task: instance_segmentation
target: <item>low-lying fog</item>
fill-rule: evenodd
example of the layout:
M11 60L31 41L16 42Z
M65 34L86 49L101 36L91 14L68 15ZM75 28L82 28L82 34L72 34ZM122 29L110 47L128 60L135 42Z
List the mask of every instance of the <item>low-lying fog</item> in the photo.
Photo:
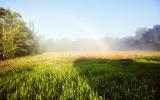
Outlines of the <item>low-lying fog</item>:
M152 27L154 28L138 28L135 33L135 36L130 37L118 38L105 37L100 39L93 39L89 38L83 39L71 40L67 38L57 40L53 38L45 39L42 38L42 36L39 40L39 45L41 52L50 51L88 51L101 52L105 52L113 50L157 50L155 51L160 50L160 25L156 25Z

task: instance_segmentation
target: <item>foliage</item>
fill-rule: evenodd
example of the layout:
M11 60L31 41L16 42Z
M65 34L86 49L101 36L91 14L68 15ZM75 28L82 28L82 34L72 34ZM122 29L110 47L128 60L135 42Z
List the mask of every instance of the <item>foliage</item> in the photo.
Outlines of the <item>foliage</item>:
M114 49L115 48L118 48L122 50L137 50L135 49L140 50L156 50L156 51L160 50L160 25L154 25L153 28L138 28L136 32L136 35L132 37L127 37L117 40L119 41L115 40L114 39L115 43L113 43L113 47L115 45Z
M28 28L26 24L22 19L19 13L13 12L8 9L0 8L0 59L13 58L11 57L17 56L21 56L31 54L34 48L33 45L35 45L34 42L33 32Z

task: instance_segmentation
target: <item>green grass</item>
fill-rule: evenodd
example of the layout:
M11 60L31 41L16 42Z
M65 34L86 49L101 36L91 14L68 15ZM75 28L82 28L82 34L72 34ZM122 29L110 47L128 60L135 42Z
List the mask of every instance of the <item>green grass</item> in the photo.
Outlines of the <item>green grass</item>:
M7 99L10 100L15 100L19 99L24 100L28 99L29 100L33 99L42 100L51 100L51 99L55 100L57 99L64 100L68 99L69 100L99 100L103 99L114 100L155 100L160 98L160 57L148 57L133 59L122 59L116 60L102 59L86 57L68 57L70 56L63 57L59 56L48 58L45 56L38 55L36 56L25 57L9 60L10 64L6 64L8 65L0 68L0 99L3 100Z

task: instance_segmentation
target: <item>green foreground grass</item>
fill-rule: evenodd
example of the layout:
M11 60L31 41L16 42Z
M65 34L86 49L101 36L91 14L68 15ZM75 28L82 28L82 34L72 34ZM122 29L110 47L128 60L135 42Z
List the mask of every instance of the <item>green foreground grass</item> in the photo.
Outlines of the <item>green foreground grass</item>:
M86 57L82 57L62 56L56 56L52 55L52 57L37 55L38 56L25 57L9 60L10 63L5 65L4 63L0 70L0 100L6 100L4 99L12 100L16 100L20 99L23 100L29 99L28 100L34 99L41 100L58 100L56 99L64 100L68 99L69 100L101 100L105 99L112 100L155 100L160 98L160 57L147 57L131 59L121 59L111 60L102 58Z

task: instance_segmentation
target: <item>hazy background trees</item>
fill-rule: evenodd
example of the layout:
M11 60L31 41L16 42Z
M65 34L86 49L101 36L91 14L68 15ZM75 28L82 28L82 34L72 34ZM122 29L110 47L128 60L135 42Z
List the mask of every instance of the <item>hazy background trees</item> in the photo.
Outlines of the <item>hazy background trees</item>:
M148 28L150 29L144 28L138 28L136 31L135 36L131 37L122 38L121 40L121 44L126 44L125 47L129 49L140 50L160 50L160 25L154 25L153 28ZM122 47L123 49L123 46Z
M52 38L45 40L41 39L43 40L42 44L44 45L45 43L45 47L43 48L47 49L42 51L94 51L98 52L101 48L100 49L98 45L102 45L101 44L97 44L97 41L101 41L103 42L103 46L107 46L106 51L107 51L109 47L109 50L135 50L152 51L156 51L160 50L160 25L156 25L152 27L154 28L144 28L146 27L138 28L135 32L135 36L130 36L122 38L115 38L107 37L100 39L90 39L92 38L84 39L73 40L67 39L63 39L55 40Z

